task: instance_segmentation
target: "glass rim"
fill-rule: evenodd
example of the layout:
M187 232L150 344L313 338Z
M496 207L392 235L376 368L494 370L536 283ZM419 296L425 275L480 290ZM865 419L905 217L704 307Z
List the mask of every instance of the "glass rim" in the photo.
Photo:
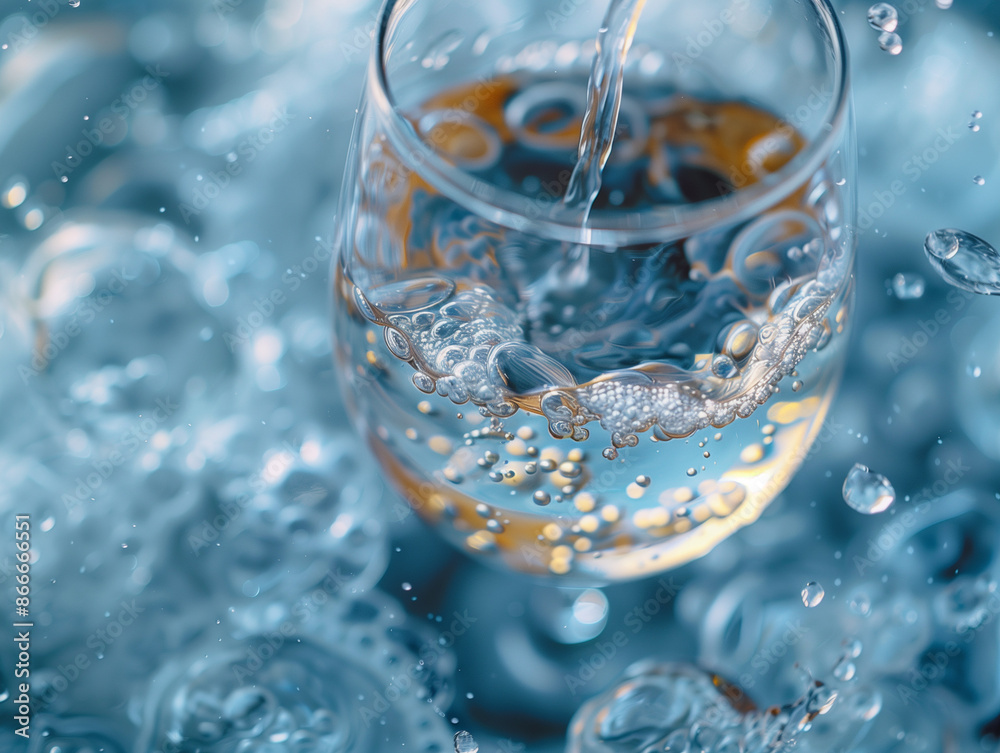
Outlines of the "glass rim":
M368 89L373 105L380 111L394 145L403 149L419 167L407 166L440 193L481 218L509 228L551 240L597 246L620 247L629 245L675 241L723 224L730 225L745 221L784 200L807 182L836 147L849 118L850 100L850 73L846 38L830 0L804 0L817 12L830 41L834 66L833 95L823 115L824 132L768 178L720 197L692 204L665 205L638 212L611 212L588 219L584 224L567 217L554 217L539 209L538 200L489 184L447 161L421 138L397 106L390 87L386 68L388 36L394 31L393 13L400 7L403 13L420 0L384 0L376 27L376 36L369 62ZM560 199L555 198L545 206L554 207Z

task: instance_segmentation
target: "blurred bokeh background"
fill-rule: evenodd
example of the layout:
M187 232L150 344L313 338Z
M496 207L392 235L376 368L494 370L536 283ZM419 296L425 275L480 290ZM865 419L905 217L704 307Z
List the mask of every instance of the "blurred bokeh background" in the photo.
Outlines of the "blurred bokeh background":
M363 0L175 0L165 3L102 0L9 0L0 17L0 584L13 623L15 574L14 514L32 515L31 740L13 735L18 655L11 638L0 640L0 674L9 695L0 705L0 749L73 753L178 751L448 751L456 731L471 730L482 751L563 751L570 718L586 700L612 687L636 660L683 662L721 673L760 706L791 703L801 694L803 668L838 690L837 710L805 730L797 750L918 751L997 750L1000 727L1000 632L997 628L1000 524L1000 321L998 301L949 288L923 256L924 236L951 226L1000 242L1000 6L985 0L899 2L901 54L882 52L861 3L836 2L851 45L860 151L860 234L857 302L851 354L841 393L805 467L763 519L680 572L605 589L563 589L485 570L439 542L387 488L348 424L331 358L328 271L341 175L376 21L377 4ZM843 504L840 485L856 461L890 478L899 498L890 514L862 518ZM646 751L642 730L666 726L671 707L650 690L641 702L606 713L625 731L616 747L578 750ZM799 591L812 580L825 586L824 603L806 610ZM697 750L730 750L715 740Z

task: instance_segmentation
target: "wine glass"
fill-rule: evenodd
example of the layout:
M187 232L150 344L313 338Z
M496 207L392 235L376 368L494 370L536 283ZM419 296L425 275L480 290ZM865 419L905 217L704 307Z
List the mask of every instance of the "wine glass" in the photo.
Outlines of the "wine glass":
M335 352L353 419L389 479L409 505L453 544L488 561L570 585L605 583L650 575L697 558L757 517L799 469L820 429L842 373L853 294L856 153L845 42L828 2L734 0L646 4L628 55L617 129L599 193L588 213L563 202L576 160L602 7L562 0L484 4L443 0L388 0L381 13L343 186L333 271Z

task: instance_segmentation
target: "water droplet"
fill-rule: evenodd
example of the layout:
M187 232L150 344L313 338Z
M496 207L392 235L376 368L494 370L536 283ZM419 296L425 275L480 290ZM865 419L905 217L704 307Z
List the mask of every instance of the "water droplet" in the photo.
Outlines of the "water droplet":
M821 603L825 595L825 590L819 583L812 581L807 583L801 592L802 603L809 608L815 607Z
M878 41L880 48L891 55L897 55L901 53L903 48L902 40L900 36L893 32L884 32L879 35Z
M911 274L897 273L892 280L892 288L896 297L901 300L906 300L919 299L924 295L925 289L925 281L922 276L915 274Z
M978 110L974 110L971 115L974 120L977 120L982 118L983 117L983 113Z
M898 25L898 11L893 5L883 2L872 4L869 9L867 15L868 23L873 29L884 32L894 32Z
M855 464L846 477L842 489L843 497L849 506L859 512L866 514L875 514L883 512L895 502L895 492L891 484L886 477L876 473L872 473L869 468L861 464Z
M925 240L925 252L930 262L937 272L950 284L970 292L988 295L1000 295L1000 254L985 240L964 231L953 229L942 229L930 233Z
M646 475L640 475L636 477L635 482L639 487L645 488L649 487L651 483L650 477Z
M981 126L978 123L972 122L969 124L969 128L972 132L977 133L981 130Z
M463 730L458 732L454 735L454 747L455 753L478 753L479 747L472 735L468 732Z
M981 186L985 185L986 181L984 177L980 175L976 175L973 179L973 182L978 185Z
M982 374L982 369L975 354L973 352L966 366L966 372L968 376L978 379Z
M537 504L543 506L548 505L551 500L550 494L543 490L536 490L533 495L533 501Z
M610 460L615 460L618 456L618 450L612 447L609 447L603 450L602 455L605 459Z
M81 0L68 0L68 3L70 7L76 8L80 6L81 2Z
M412 585L408 582L403 582L401 585L403 591L408 591L412 590Z

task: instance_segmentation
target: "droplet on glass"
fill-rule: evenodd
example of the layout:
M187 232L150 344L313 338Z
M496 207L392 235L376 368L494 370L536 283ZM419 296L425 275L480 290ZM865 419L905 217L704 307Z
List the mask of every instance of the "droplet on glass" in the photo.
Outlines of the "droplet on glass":
M895 492L890 482L882 474L872 473L867 466L860 464L855 464L845 479L842 490L844 499L848 505L857 511L866 514L875 514L883 512L895 502Z
M976 175L973 179L973 182L980 186L985 185L986 181L984 177L980 175Z
M883 2L872 4L868 10L867 17L869 25L875 30L883 32L894 32L898 25L898 11L893 5Z
M900 36L893 32L882 32L879 36L878 41L881 49L892 55L897 55L901 53L903 48L902 40Z
M808 608L815 607L821 603L825 595L825 589L817 582L812 581L807 583L801 592L802 603Z
M932 266L951 285L971 292L987 295L1000 295L1000 254L986 241L967 232L955 229L942 229L930 233L925 240L925 252Z
M892 288L896 297L901 300L907 300L918 299L922 297L925 291L925 280L921 275L911 274L897 273L892 280Z

